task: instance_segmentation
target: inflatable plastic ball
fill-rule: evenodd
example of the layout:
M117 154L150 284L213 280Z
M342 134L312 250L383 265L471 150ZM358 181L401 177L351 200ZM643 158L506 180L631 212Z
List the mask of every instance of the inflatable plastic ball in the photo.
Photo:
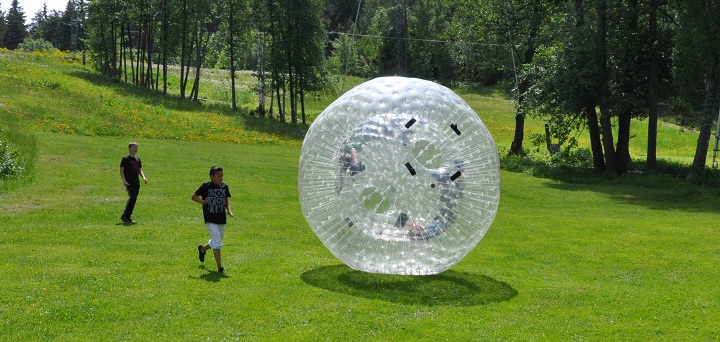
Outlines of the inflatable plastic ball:
M323 111L313 123L304 139L299 162L299 193L302 212L312 230L331 253L353 269L381 274L424 275L437 274L455 265L474 248L487 232L497 212L500 193L499 159L496 145L487 128L466 102L448 88L429 81L399 77L382 77L363 83L344 94Z

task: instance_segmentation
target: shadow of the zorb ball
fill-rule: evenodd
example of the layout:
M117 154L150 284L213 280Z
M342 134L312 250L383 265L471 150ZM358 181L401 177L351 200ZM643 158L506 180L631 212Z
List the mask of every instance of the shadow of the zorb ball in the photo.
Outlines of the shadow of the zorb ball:
M368 273L354 270L345 265L323 266L303 273L300 278L306 283L321 288L358 297L377 299L396 303L435 306L474 306L497 302L506 301L516 296L518 292L506 283L498 281L486 276L471 274L449 270L437 275L422 276L390 275Z

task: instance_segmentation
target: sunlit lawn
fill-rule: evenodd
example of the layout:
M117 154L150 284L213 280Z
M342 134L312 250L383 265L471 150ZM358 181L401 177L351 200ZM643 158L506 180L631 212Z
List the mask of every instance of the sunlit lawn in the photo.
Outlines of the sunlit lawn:
M496 220L481 243L460 263L440 275L425 277L382 276L350 270L330 254L308 228L300 212L297 190L299 140L290 134L278 135L277 143L251 144L220 140L228 131L209 132L206 139L162 139L165 126L175 134L193 135L193 125L157 125L157 136L142 134L144 128L163 117L191 122L201 115L206 124L245 119L189 108L176 108L160 99L122 95L122 90L93 82L74 67L57 68L45 74L0 71L0 81L48 101L33 105L21 94L0 89L0 119L32 133L38 145L34 176L0 195L0 240L4 253L0 265L0 340L320 340L331 341L346 340L717 340L720 336L720 258L718 222L719 190L671 180L664 186L644 186L642 181L623 180L586 184L572 184L503 171L501 203ZM199 205L190 200L190 195L207 177L207 169L214 164L224 166L236 217L229 222L223 255L227 276L215 274L213 262L199 263L195 246L207 239ZM118 167L129 139L138 140L148 184L142 186L133 226L121 225L119 218L126 196L119 181ZM112 127L138 126L136 133L113 137L53 130L51 124L26 124L56 117L72 127L94 127L71 120L73 101L63 99L70 85L85 89L69 95L82 97L77 121L106 122L103 118L117 118ZM464 95L485 121L501 146L510 144L514 117L508 102ZM684 159L692 132L679 133L665 126L662 154ZM28 76L62 83L63 98L56 98L52 90L31 88ZM142 124L113 112L113 108L137 109ZM541 130L543 122L530 117L528 131ZM248 132L249 137L264 137L272 134ZM104 105L96 103L100 95L108 97Z

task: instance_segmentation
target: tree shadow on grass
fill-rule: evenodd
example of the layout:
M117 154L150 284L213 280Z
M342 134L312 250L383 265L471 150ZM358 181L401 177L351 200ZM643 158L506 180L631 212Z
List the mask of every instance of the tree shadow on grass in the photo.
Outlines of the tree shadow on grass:
M569 192L582 191L591 191L605 194L610 199L614 202L628 204L642 207L653 210L670 210L686 212L700 212L715 213L720 203L720 197L715 189L705 189L689 183L686 187L671 186L666 189L658 189L650 187L645 187L641 185L601 185L585 184L556 183L545 185L552 189Z
M296 124L284 123L269 116L257 116L251 110L245 109L232 110L230 103L213 104L201 101L192 101L188 99L181 99L177 96L171 95L164 95L158 90L154 90L132 84L96 73L78 71L70 74L73 76L113 91L122 96L131 96L144 104L152 106L161 106L168 109L179 111L201 112L207 109L222 115L237 117L248 130L276 135L288 139L302 140L309 128L309 124Z
M182 100L178 97L170 95L163 95L161 91L155 90L125 82L117 79L108 77L97 73L82 71L77 71L69 74L72 76L89 82L93 84L113 91L119 95L124 96L132 96L136 99L144 104L152 106L162 106L169 109L180 111L197 111L202 109L202 104L196 101Z
M518 292L506 283L498 281L486 276L465 273L449 270L437 275L423 276L409 276L374 274L354 270L344 265L320 267L306 272L301 275L301 279L306 283L324 289L353 296L413 305L438 306L474 306L509 300L516 296Z
M658 172L649 174L641 171L644 166L643 162L634 162L631 166L631 171L620 176L597 173L593 168L562 165L550 165L542 161L536 161L531 158L512 156L504 156L501 161L504 171L524 174L535 177L553 180L560 183L545 184L549 188L562 191L589 191L606 194L610 198L617 202L622 202L658 210L675 210L693 212L715 212L720 204L720 170L706 169L701 177L690 177L689 166L678 162L658 159Z
M269 117L269 113L267 116L259 116L255 114L246 118L244 123L246 128L253 131L256 131L275 134L287 138L301 140L303 139L309 128L309 124L304 124L300 123L296 124L282 123L278 119Z

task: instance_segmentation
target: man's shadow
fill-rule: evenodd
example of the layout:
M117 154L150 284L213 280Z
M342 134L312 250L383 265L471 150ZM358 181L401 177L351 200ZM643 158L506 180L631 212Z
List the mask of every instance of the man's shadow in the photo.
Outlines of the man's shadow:
M438 305L449 306L474 306L509 300L516 296L518 292L505 282L498 281L486 276L453 271L449 270L437 275L417 276L372 274L354 270L344 265L320 267L303 273L300 278L306 283L327 290L359 297L376 299L404 304L434 306Z

